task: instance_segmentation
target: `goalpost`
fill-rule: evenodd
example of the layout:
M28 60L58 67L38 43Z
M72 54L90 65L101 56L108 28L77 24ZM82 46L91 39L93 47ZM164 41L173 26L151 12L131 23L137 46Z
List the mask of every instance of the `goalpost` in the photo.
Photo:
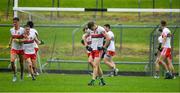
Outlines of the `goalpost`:
M26 12L27 14L27 11L31 11L35 12L44 11L53 12L51 11L56 12L56 11L71 12L81 12L96 11L111 12L132 12L136 13L141 12L146 12L144 13L149 12L149 13L152 12L159 12L166 13L171 12L176 13L180 13L180 9L159 9L143 8L105 8L101 9L91 8L64 8L52 7L54 8L50 7L19 7L18 4L18 0L14 0L14 5L13 9L14 13L14 17L18 17L18 12ZM180 49L179 51L179 75L180 77ZM180 44L179 45L179 50L180 48ZM179 36L180 38L180 34L179 32ZM178 42L180 43L180 41ZM40 59L38 60L40 61ZM40 64L42 63L38 63ZM42 72L42 69L41 70Z
M97 11L112 12L180 12L180 9L157 9L141 8L106 8L102 9L88 8L59 8L43 7L18 7L18 0L15 0L14 3L14 8L13 6L14 13L14 17L17 17L18 16L18 12L16 11L66 11L73 12L71 11L78 12L93 11Z

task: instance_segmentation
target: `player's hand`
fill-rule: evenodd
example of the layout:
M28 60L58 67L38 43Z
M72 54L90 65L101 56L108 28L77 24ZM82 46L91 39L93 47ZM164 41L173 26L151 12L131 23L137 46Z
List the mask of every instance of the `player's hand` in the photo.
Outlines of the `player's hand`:
M163 49L161 46L160 48L157 49L161 52Z
M92 48L90 46L86 46L86 48L88 51L92 51Z
M157 56L157 53L156 53L153 55Z
M13 41L17 42L21 42L20 41L19 39L13 39Z
M98 47L98 50L102 50L105 51L108 50L104 47Z
M160 43L158 47L158 50L161 52L163 48L162 49L162 44Z
M42 45L46 43L42 40L40 40L40 45Z
M81 42L84 46L85 45L84 40L81 40Z
M9 44L5 47L7 48L11 48L11 44Z

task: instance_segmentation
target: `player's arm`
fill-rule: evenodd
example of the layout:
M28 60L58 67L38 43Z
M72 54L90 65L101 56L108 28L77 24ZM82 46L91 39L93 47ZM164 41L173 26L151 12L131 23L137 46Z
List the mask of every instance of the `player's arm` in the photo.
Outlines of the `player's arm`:
M85 33L82 37L83 42L84 40L84 45L86 48L86 50L91 51L92 51L92 48L90 46L89 47L87 42L86 39L87 38L89 34L87 33Z
M36 39L34 39L36 43L40 45L41 44L43 43L36 37L34 38Z
M29 39L22 38L24 39L13 39L13 41L21 43L21 42L25 42Z
M36 43L40 45L44 44L44 40L41 40L39 37L38 31L36 29L35 31L36 39L39 41L35 41ZM40 42L40 43L39 44L39 42Z
M109 46L111 38L110 37L105 30L102 34L104 35L105 39L105 45L104 43L103 48L107 48Z
M162 45L163 47L168 37L171 37L171 33L166 33L168 34L163 35Z
M82 40L83 41L81 41L84 46L87 46L88 45L86 39L88 35L86 32L84 35L83 33Z
M10 48L12 43L13 38L11 36L8 44L9 49Z
M162 45L163 47L167 39L167 36L163 36L162 41Z
M35 34L38 40L40 41L39 35L38 32L35 32Z

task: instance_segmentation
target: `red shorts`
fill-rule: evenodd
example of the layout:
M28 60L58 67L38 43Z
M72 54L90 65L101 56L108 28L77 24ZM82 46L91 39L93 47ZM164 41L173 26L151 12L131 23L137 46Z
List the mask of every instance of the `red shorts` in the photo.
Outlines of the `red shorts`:
M11 49L10 54L12 54L23 55L24 54L23 50L19 50Z
M163 48L162 53L161 51L161 55L166 57L167 58L171 58L169 59L173 58L171 56L171 48Z
M106 55L113 56L115 55L115 52L113 51L108 51L107 50Z
M24 58L26 59L30 58L31 59L36 60L36 54L24 54Z
M40 48L34 48L36 53L37 55L37 53L39 49Z
M95 57L101 57L102 54L103 52L104 51L94 50L93 51L92 50L90 54L94 60Z

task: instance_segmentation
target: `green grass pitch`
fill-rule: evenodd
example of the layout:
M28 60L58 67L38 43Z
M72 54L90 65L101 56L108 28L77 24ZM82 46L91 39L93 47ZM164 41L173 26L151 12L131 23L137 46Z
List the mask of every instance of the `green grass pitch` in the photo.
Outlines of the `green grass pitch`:
M97 79L95 86L87 86L87 84L90 80L91 76L87 75L83 75L61 74L51 74L45 73L38 76L36 81L32 81L31 78L27 78L26 75L23 81L19 81L19 72L17 82L12 82L12 72L10 73L0 72L0 92L58 92L111 92L163 92L180 92L180 76L172 80L166 80L162 77L159 79L155 79L152 77L118 76L119 77L104 77L107 84L106 86L99 86ZM38 27L36 28L39 32L41 40L42 38L45 42L46 45L40 46L42 54L41 55L42 64L44 64L50 56L52 43L53 43L55 32L58 35L56 47L57 58L60 58L68 60L87 60L87 57L83 51L79 52L79 54L75 54L75 56L67 55L65 54L70 54L72 50L71 48L72 38L72 31L76 28L46 28ZM114 58L115 61L132 61L134 62L139 61L146 62L148 61L149 43L149 36L153 28L135 29L123 29L123 51ZM153 13L141 13L142 18L141 21L137 21L138 13L106 13L105 11L103 19L97 18L97 23L101 25L108 23L113 25L118 24L129 25L155 25L159 23L159 20L168 18L169 13L156 13L157 18L151 17ZM90 19L94 12L78 13L61 12L62 20L61 18L60 23L65 24L81 24ZM104 0L104 8L138 8L138 0ZM60 7L69 7L96 8L96 3L95 5L96 0L60 0ZM0 58L9 58L9 50L5 51L3 50L8 43L10 35L9 32L10 27L0 27ZM52 7L52 0L19 0L19 7ZM0 24L11 24L13 12L12 9L12 0L11 0L10 13L10 18L6 20L7 0L0 0ZM61 70L86 70L88 65L84 64L69 64L65 63L61 65ZM122 71L144 71L144 65L120 65L116 66ZM179 52L179 32L180 28L178 28L174 40L174 44L175 54L174 59L177 63L179 59L178 50ZM171 0L155 0L155 8L170 8L169 1ZM75 47L82 50L83 48L80 43L82 32L76 33L75 42ZM169 25L179 25L179 18L177 13L173 13L173 19L168 21ZM152 0L141 0L141 8L152 8ZM112 30L115 34L117 42L116 48L119 48L119 29L112 28ZM180 8L180 0L172 0L172 8ZM0 68L7 68L9 62L0 62ZM53 64L50 69L57 69L57 64ZM109 70L106 65L102 65L103 70ZM99 1L98 8L101 8L101 4ZM47 24L49 21L45 23L41 21L38 23ZM57 0L53 0L55 1L55 8L57 5ZM140 49L136 48L140 46L142 47ZM113 19L120 19L117 21ZM176 65L176 72L178 68ZM48 11L47 14L51 14ZM35 22L35 25L39 24ZM101 13L96 13L99 15ZM175 29L171 29L172 31Z
M17 82L13 82L11 81L12 77L12 73L1 73L0 76L0 80L1 82L0 87L0 91L3 92L13 92L11 91L18 92L44 92L42 91L51 92L121 92L119 91L124 92L180 92L180 79L179 77L175 79L171 80L166 80L162 77L159 79L155 79L151 77L143 77L125 76L109 77L105 77L105 80L107 84L106 86L99 86L98 84L98 80L96 80L96 82L95 86L87 86L87 84L91 78L89 75L81 75L61 74L48 74L46 73L39 76L38 76L36 81L32 81L31 78L25 77L23 81L20 81L18 78Z

